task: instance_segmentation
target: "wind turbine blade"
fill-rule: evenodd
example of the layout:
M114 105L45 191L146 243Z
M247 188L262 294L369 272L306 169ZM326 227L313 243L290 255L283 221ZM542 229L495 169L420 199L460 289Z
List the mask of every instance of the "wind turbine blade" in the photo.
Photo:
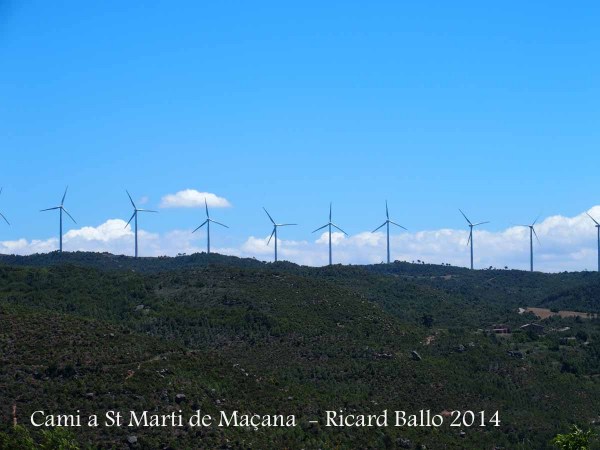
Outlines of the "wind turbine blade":
M346 232L336 225L332 223L331 225L343 233L347 236L348 236L348 232L347 234Z
M263 209L268 216L271 221L273 224L274 226L275 224L275 223L273 219L268 212L264 206Z
M465 219L469 224L470 225L472 225L471 221L469 220L463 211L459 208L459 210Z
M0 215L8 225L10 225L9 221L6 218L1 212ZM4 187L0 187L0 195L1 195L3 188Z
M137 213L137 209L136 211L135 209L131 217L125 226L126 229L127 227Z
M295 226L299 224L294 223L285 223L283 224L277 224L277 226Z
M541 216L541 212L536 218L532 224L530 225L533 226L534 226L537 222Z
M469 237L466 245L469 246L471 239L471 233L469 233Z
M329 220L329 222L331 222L332 216L332 202L330 202Z
M65 190L64 194L61 201L61 207L64 203L64 199L65 200L68 188L68 185Z
M375 232L387 224L387 221L385 222L374 230L371 232L373 233Z
M69 216L69 219L70 217L72 221L76 224L76 221L75 220L68 212L64 207L61 207L64 212Z
M388 206L387 199L386 201L386 217L389 221L389 215Z
M590 219L594 221L596 224L600 226L600 223L597 223L599 222L595 220L590 214L586 212L586 213Z
M194 233L205 225L208 221L208 219L206 220L200 225L195 229L191 232Z
M204 200L205 200L205 205L206 215L208 219L209 217L209 213L207 203L206 197Z
M206 219L209 220L211 222L218 224L224 227L229 228L228 226L224 224L219 222L212 219Z
M147 212L158 213L158 211L146 209L137 209L138 212Z
M533 234L534 234L538 242L538 244L542 245L541 244L541 243L537 234L534 228L532 227Z
M491 223L488 221L483 221L485 222L481 222L474 224L473 223L473 227L478 226L484 224Z
M311 232L314 233L322 229L326 228L329 224L326 224L318 228Z
M276 226L274 226L273 230L267 242L267 244L268 246L272 238L275 233L276 229Z
M53 210L59 209L62 207L58 206L56 207L54 207L40 210L40 212L48 211Z
M392 221L389 221L390 223L399 227L407 231L409 230L403 226Z
M127 190L126 191L126 192L129 198L132 205L133 205L134 209L137 209L135 204L134 201L133 201L131 196Z

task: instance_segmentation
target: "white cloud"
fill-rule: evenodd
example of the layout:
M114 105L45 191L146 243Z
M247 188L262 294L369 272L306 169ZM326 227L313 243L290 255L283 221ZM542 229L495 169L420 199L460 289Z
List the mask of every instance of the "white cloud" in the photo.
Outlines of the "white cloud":
M340 232L332 232L331 237L332 243L332 247L333 245L337 245L339 244L346 239L344 233ZM329 240L329 236L328 232L323 232L321 235L315 242L319 244L326 244L328 245Z
M55 250L58 246L58 239L56 238L45 240L36 240L28 241L23 238L17 240L0 242L0 252L7 254L20 254L43 253Z
M541 244L534 240L535 269L550 272L569 270L595 270L597 262L596 231L594 224L584 212L574 217L551 216L535 225ZM461 266L469 266L468 229L440 229L393 234L390 239L392 259L411 261L423 261L436 264L445 263ZM524 227L511 227L498 231L476 230L474 234L475 264L478 268L506 266L525 270L529 268L529 230ZM64 235L63 243L65 251L106 251L117 254L133 254L133 231L120 219L110 219L96 227L87 226L69 231ZM332 235L333 257L334 263L354 264L377 263L384 261L386 253L386 241L384 232L373 233L367 231L348 236L336 231ZM192 235L191 230L172 230L161 234L148 232L141 229L139 233L139 255L148 256L171 255L206 251L206 234L204 229ZM279 259L314 266L325 265L328 261L328 236L326 232L309 240L278 240ZM222 235L213 239L213 252L244 257L254 257L269 261L273 259L274 249L273 241L267 246L268 235L261 237L251 236L237 246L217 247L214 243L230 242ZM0 253L27 254L54 251L58 246L58 239L54 237L46 240L30 240L22 239L0 242ZM600 206L596 206L589 211L595 217L600 218Z
M269 246L267 243L269 236L267 236L264 238L258 238L251 235L241 246L241 250L243 254L252 255L266 255L274 253L274 242L270 242ZM279 245L282 241L278 239L278 251L279 249Z
M129 224L126 228L126 221L119 219L110 219L96 227L87 226L77 229L71 229L63 235L63 250L68 251L89 251L110 252L116 254L133 254L134 234ZM58 236L44 240L36 240L28 241L24 239L0 242L0 252L11 254L27 254L49 252L58 249ZM138 236L141 248L147 249L148 247L155 248L159 240L159 235L140 230Z
M160 207L165 208L189 208L204 207L206 198L207 206L221 208L232 206L228 200L213 193L205 192L200 192L194 189L186 189L173 194L169 194L162 197Z
M73 229L68 231L64 236L64 241L77 241L79 240L87 242L92 241L97 241L106 242L120 239L120 238L132 236L133 234L130 226L125 227L126 222L120 219L109 219L104 223L97 227L86 226L79 229Z
M541 244L534 240L534 269L550 272L569 270L595 270L597 266L596 235L594 224L584 212L574 217L552 216L536 224L536 228ZM468 229L440 229L412 232L401 232L390 236L391 255L392 259L412 262L423 261L436 264L445 263L465 267L469 265ZM474 231L474 246L475 266L479 268L494 267L500 268L505 267L527 270L529 266L529 230L523 227L511 227L495 232L482 229ZM354 264L380 263L386 258L386 237L384 231L373 233L367 231L348 236L338 232L332 233L333 263ZM308 265L325 265L328 261L328 233L324 232L314 241L279 240L278 258ZM251 236L240 247L239 256L255 256L272 260L273 248L265 246L266 240ZM596 206L589 211L592 216L600 218L600 206Z

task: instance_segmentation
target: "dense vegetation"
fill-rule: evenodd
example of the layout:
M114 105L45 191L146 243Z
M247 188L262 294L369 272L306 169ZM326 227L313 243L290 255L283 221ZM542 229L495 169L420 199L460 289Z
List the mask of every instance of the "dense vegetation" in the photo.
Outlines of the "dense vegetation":
M552 436L569 431L573 423L584 429L597 428L600 421L600 320L587 317L537 319L531 314L519 314L516 309L529 306L600 313L600 276L594 272L546 274L504 270L471 271L454 267L401 263L388 265L309 268L288 263L266 264L255 260L201 254L169 258L133 258L88 252L25 256L0 256L0 432L10 433L14 417L29 429L29 414L38 409L62 414L79 410L84 415L112 410L148 410L164 414L181 410L187 415L198 409L216 415L218 410L297 415L299 424L294 428L127 428L85 427L70 429L80 446L159 448L386 448L550 448ZM500 411L500 427L443 428L330 428L307 422L335 408L350 412L378 413L385 409L415 412L426 408L437 414L445 410ZM544 334L520 330L520 326L535 321L545 326ZM500 336L488 331L496 323L513 329L510 336Z

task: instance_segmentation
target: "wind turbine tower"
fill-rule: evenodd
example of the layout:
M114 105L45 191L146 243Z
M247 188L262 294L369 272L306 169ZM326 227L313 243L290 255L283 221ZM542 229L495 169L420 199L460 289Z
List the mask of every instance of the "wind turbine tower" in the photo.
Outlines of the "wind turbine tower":
M205 199L206 220L193 231L192 233L194 233L205 225L207 226L207 254L210 254L210 223L213 222L226 228L230 228L227 225L223 224L212 219L210 217L208 208L206 198Z
M537 222L539 218L539 216L538 216L531 225L520 225L523 227L529 228L530 240L530 271L533 272L533 237L535 234L536 240L537 238L538 243L540 243L539 238L536 232L534 227Z
M278 260L278 238L277 231L278 227L287 226L294 226L298 224L288 223L280 224L276 223L266 209L267 208L263 208L273 225L273 230L266 245L269 245L270 241L274 236L274 261L277 262Z
M593 218L590 214L586 212L586 213L591 220L593 220L597 229L597 238L598 256L598 270L600 273L600 223Z
M157 211L145 209L141 209L137 208L131 196L126 189L126 192L134 209L134 211L131 217L127 223L125 228L129 225L132 220L135 219L134 223L135 245L135 257L138 258L138 212L150 212L157 213Z
M64 207L64 203L68 188L67 186L63 195L60 205L53 207L41 210L41 212L53 210L59 210L59 252L63 253L62 252L63 242L63 212L66 213L69 218L75 223L76 223L75 219L72 217Z
M349 235L343 230L332 222L332 205L330 202L329 221L329 222L313 231L313 233L327 227L328 228L329 236L329 265L332 265L332 227L333 227L345 234L347 236Z
M459 209L459 210L467 222L470 229L469 234L469 238L467 244L468 246L470 242L470 267L472 271L474 267L474 263L473 240L473 228L477 226L489 223L489 221L486 221L473 224L467 217L463 211Z
M389 265L390 261L390 224L396 225L396 226L405 230L408 230L403 226L398 224L390 220L389 215L388 205L386 200L386 221L381 225L379 227L372 231L372 233L374 233L378 230L384 226L386 226L387 242L387 262Z

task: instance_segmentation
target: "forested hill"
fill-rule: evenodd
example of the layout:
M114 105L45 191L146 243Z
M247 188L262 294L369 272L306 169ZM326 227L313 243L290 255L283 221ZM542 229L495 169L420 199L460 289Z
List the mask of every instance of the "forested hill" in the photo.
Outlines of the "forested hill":
M379 289L396 288L406 285L428 287L436 291L436 295L442 292L450 293L471 301L480 300L509 307L522 306L537 306L553 309L567 309L579 311L600 313L600 281L600 273L587 271L581 272L546 273L499 269L471 270L455 266L400 262L389 264L361 265L339 265L320 267L301 266L288 262L267 263L251 258L244 258L214 254L199 253L174 257L147 257L137 258L107 253L81 252L53 252L26 256L10 255L0 255L0 265L34 267L47 267L59 265L71 265L111 271L131 271L149 274L168 271L202 269L209 267L240 268L252 268L269 272L284 272L312 278L327 279L346 284L362 285L366 283L371 287L380 284Z
M66 264L98 268L104 270L133 270L143 272L151 272L191 268L204 266L209 263L224 266L247 267L262 267L265 263L252 258L241 258L216 254L199 253L174 257L141 257L137 258L121 255L115 255L105 252L56 252L37 254L24 256L16 255L0 255L0 264L19 266L43 267Z
M26 425L30 412L40 409L63 413L75 407L85 413L109 410L195 411L241 410L246 412L294 414L301 418L299 427L251 430L243 428L175 429L126 429L84 428L73 430L77 445L124 448L134 434L137 448L439 448L548 448L551 437L575 424L590 429L600 422L600 321L586 314L599 311L600 277L595 273L546 274L504 270L472 271L456 267L401 263L365 266L304 267L289 263L266 264L252 259L200 254L170 258L134 258L92 253L0 256L0 442L10 434L14 405L18 422ZM429 429L425 428L333 429L307 422L330 408L356 412L430 409L435 413L457 409L500 411L500 427ZM560 310L578 311L580 316L541 319L517 309L538 306L554 313ZM491 332L492 325L503 325L513 332L500 336ZM519 328L531 322L543 326L543 333Z

